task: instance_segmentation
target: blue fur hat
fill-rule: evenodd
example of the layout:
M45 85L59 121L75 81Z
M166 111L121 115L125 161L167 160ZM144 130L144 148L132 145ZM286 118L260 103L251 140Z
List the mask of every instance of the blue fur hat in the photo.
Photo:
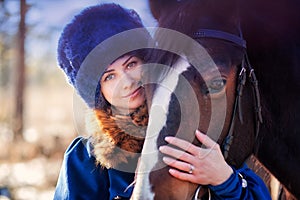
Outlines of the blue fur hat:
M86 8L73 18L71 22L65 26L58 43L58 64L65 73L69 81L88 105L90 108L96 108L98 103L103 101L102 95L97 97L94 95L101 93L100 90L99 80L103 71L114 60L128 52L119 51L120 47L124 49L130 49L134 51L139 44L147 41L151 37L147 31L143 31L139 38L144 41L125 35L105 43L105 41L113 36L125 31L138 28L144 28L140 18L134 10L125 9L118 5L114 4L103 4ZM112 54L114 55L119 54L119 56L108 56ZM123 40L127 43L122 43ZM96 50L98 46L101 46Z

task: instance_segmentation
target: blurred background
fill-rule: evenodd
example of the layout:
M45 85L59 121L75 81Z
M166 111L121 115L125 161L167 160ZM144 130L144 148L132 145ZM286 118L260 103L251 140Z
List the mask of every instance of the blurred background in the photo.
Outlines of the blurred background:
M36 200L53 199L55 187L63 157L64 152L72 140L79 135L85 135L84 118L86 107L82 101L67 82L63 73L57 65L56 56L57 41L63 28L72 18L76 14L86 7L101 3L117 3L127 8L131 8L137 11L141 17L146 27L153 27L157 25L150 13L147 0L41 0L0 0L0 199ZM266 181L269 188L269 182L275 181L275 194L273 199L277 199L278 193L282 188L277 180L268 173L252 156L248 162L249 166Z
M72 17L85 7L101 3L114 2L129 8L133 8L140 14L145 26L152 27L156 25L150 14L146 0L116 0L112 1L104 0L42 0L0 0L0 195L0 199L7 197L11 199L52 199L64 152L72 140L79 135L85 135L84 122L84 105L67 82L62 72L57 65L56 58L56 47L59 36L64 26L70 21Z

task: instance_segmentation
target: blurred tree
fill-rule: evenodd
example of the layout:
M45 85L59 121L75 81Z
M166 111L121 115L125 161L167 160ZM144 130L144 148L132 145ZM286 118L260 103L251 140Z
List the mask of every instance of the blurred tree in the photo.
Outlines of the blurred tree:
M8 33L5 30L7 23L9 20L10 14L7 8L6 8L4 0L1 0L0 3L0 87L6 87L8 84L10 75L9 71L10 71L8 66L9 60L8 55L9 51L10 37Z
M0 0L0 125L5 126L11 127L12 123L12 99L11 95L12 91L11 92L12 86L11 82L12 76L12 72L13 66L12 68L13 58L14 58L12 45L14 42L14 38L16 31L14 20L12 16L16 16L9 8L7 0Z
M25 21L26 17L26 13L28 8L26 2L26 0L20 0L20 19L18 28L17 47L17 65L16 67L17 71L16 75L15 100L14 121L13 125L14 137L16 140L23 139L23 134L22 136L23 128L23 122L24 124L23 115L24 99L25 77L25 45L26 29L26 25Z

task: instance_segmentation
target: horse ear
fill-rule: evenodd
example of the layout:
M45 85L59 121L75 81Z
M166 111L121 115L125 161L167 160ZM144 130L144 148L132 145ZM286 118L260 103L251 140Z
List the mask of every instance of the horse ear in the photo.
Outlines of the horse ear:
M163 14L163 13L167 13L176 7L180 5L181 1L185 1L183 0L151 0L147 1L149 2L150 9L153 16L156 20L159 20Z

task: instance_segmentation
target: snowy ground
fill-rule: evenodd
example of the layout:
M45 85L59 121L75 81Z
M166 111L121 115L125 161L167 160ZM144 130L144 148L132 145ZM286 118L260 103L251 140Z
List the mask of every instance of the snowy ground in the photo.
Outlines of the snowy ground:
M74 120L74 103L73 90L69 87L61 87L36 88L27 88L26 99L24 137L24 141L13 141L13 135L10 117L9 113L11 105L11 100L4 101L5 99L0 97L0 102L1 106L0 111L0 194L2 189L8 189L12 196L11 199L22 200L46 200L53 199L53 195L63 157L64 152L69 144L78 134L79 129ZM4 94L3 91L0 91L2 97L9 96L10 94Z

